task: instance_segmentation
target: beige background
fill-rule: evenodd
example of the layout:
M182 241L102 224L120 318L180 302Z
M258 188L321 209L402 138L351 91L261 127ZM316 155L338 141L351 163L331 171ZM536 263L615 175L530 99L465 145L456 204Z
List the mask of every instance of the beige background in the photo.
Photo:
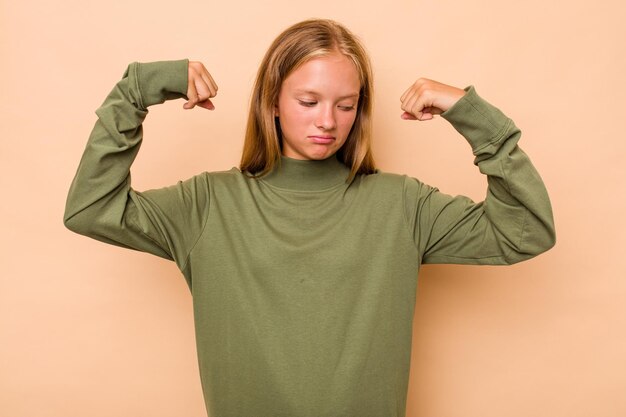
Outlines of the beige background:
M521 146L529 154L544 179L552 198L557 228L557 247L538 258L510 267L426 266L420 276L414 327L414 343L407 413L408 417L532 417L626 416L626 256L624 243L626 198L626 149L623 124L626 117L625 8L617 1L570 1L561 6L545 1L504 2L500 0L355 2L319 1L214 2L202 1L1 1L0 23L1 61L0 211L0 415L4 417L131 416L205 416L196 361L191 296L175 264L141 253L117 248L70 233L61 223L66 194L96 117L94 112L131 62L189 58L203 61L220 86L214 113L199 109L184 112L182 99L151 108L145 127L145 141L132 171L135 189L161 187L204 171L228 169L239 162L249 95L256 69L271 40L288 25L309 17L329 17L343 22L364 40L374 62L376 87L375 154L382 170L410 174L447 192L483 200L486 182L473 164L469 146L444 119L421 122L400 120L399 96L420 75L462 88L473 83L481 96L504 111L523 131Z

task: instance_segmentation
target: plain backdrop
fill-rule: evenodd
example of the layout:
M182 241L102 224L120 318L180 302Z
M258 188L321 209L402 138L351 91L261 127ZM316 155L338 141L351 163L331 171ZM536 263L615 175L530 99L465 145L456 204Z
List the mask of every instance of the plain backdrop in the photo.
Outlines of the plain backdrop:
M287 26L312 16L340 20L362 39L371 55L375 73L375 157L381 170L411 175L449 194L465 194L477 201L484 199L486 181L474 165L469 144L442 118L424 122L400 120L399 96L420 76L462 88L473 84L479 95L509 115L523 132L520 143L544 179L552 200L557 231L557 246L537 258L509 267L426 265L419 275L407 417L614 417L626 415L626 319L625 186L626 8L618 1L519 2L492 0L442 1L201 1L0 1L0 112L0 415L4 417L133 416L206 416L196 361L191 295L175 264L149 255L104 244L69 232L61 223L66 195L96 117L95 112L130 63L187 58L204 62L219 86L215 111L182 109L183 99L150 108L143 145L132 169L133 187L142 190L169 185L203 171L227 170L239 163L251 89L257 67L270 42Z

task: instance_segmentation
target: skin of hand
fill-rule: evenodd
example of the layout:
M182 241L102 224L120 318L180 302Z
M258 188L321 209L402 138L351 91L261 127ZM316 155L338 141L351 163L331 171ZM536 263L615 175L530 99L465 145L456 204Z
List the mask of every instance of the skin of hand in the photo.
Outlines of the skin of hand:
M435 115L440 114L452 107L466 92L462 89L425 78L418 78L404 93L400 98L401 104L401 109L405 111L400 117L405 120L415 120L424 121L433 119Z
M188 70L188 85L187 96L188 100L183 106L184 109L193 109L196 105L209 110L213 110L216 108L209 98L215 97L219 88L210 74L202 63L197 61L189 61Z

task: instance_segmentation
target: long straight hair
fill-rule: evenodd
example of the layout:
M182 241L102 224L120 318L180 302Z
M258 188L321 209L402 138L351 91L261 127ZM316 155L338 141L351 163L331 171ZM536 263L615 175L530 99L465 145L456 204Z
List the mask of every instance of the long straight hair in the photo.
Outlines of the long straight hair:
M327 56L334 52L339 52L352 60L358 72L361 86L356 118L346 141L337 152L337 158L350 169L349 182L358 174L370 174L376 172L371 146L373 95L373 78L370 60L364 47L356 36L339 23L328 19L310 19L295 24L283 31L273 42L266 53L258 70L252 93L243 151L239 169L245 174L255 178L263 176L280 164L282 152L282 135L278 119L274 115L274 108L278 98L283 81L297 68L311 59Z

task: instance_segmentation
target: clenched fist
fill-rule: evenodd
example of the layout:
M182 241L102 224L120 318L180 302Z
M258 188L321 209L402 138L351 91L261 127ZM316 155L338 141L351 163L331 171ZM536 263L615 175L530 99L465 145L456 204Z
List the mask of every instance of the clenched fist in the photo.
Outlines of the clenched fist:
M187 96L188 100L183 106L184 109L191 109L196 105L209 110L213 110L216 109L210 99L216 95L218 90L217 85L210 74L201 62L193 61L189 61L188 70L188 85Z
M466 92L462 89L440 83L436 81L424 78L419 78L413 85L404 92L400 99L401 103L401 109L405 111L401 116L402 119L409 120L418 120L423 121L433 119L434 115L443 113L455 104Z

